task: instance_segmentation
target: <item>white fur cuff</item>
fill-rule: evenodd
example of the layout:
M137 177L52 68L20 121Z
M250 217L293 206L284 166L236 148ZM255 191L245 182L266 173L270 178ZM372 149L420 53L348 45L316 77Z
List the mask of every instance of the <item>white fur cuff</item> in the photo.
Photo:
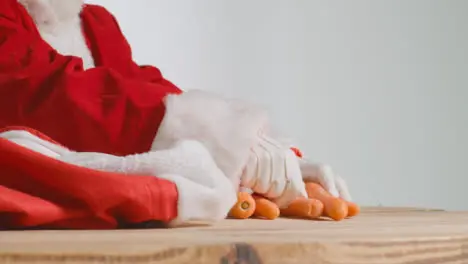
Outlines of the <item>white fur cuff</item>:
M201 142L209 151L218 166L231 181L234 185L239 185L239 179L243 169L248 160L250 148L255 145L258 140L258 133L267 126L267 116L263 111L251 105L235 100L224 99L208 92L200 91L188 91L178 95L170 95L165 98L166 113L152 146L152 150L164 149L169 147L179 140L191 139Z

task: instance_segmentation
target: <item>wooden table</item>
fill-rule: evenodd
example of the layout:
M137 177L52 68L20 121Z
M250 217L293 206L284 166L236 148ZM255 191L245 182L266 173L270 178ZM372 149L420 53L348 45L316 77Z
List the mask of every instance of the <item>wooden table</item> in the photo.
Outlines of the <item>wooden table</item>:
M232 263L247 264L272 263L355 264L359 263L382 264L395 264L468 263L468 212L450 212L404 208L367 208L356 218L340 222L322 221L310 221L279 219L273 221L261 220L227 220L213 226L198 226L166 230L73 231L44 231L0 232L0 263L128 263L187 264Z

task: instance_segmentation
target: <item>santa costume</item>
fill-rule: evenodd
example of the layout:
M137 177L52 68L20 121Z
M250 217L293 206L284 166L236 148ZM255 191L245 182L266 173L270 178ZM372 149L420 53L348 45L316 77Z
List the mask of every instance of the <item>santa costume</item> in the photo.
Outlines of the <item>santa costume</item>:
M239 186L247 187L274 200L281 206L285 206L292 200L305 194L303 178L317 180L334 194L349 199L346 184L327 167L300 161L288 147L269 136L268 120L263 110L239 101L226 99L200 91L184 92L163 77L156 67L137 65L133 60L130 46L123 35L115 18L102 6L84 4L82 0L0 0L0 7L0 203L0 228L21 228L36 227L59 228L116 228L120 222L133 223L157 220L172 224L180 224L192 220L216 221L224 218L235 201Z

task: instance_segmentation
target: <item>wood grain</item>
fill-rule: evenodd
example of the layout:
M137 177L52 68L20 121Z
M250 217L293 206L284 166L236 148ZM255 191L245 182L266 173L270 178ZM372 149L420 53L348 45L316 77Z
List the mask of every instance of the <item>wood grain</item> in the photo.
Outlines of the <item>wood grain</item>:
M0 263L131 263L180 264L213 263L228 264L232 263L245 264L275 263L354 264L368 263L377 264L403 264L468 263L468 212L446 212L438 210L423 210L415 208L366 208L360 216L340 222L279 219L273 221L263 220L227 220L212 226L200 225L184 228L161 230L72 231L48 231L0 232Z

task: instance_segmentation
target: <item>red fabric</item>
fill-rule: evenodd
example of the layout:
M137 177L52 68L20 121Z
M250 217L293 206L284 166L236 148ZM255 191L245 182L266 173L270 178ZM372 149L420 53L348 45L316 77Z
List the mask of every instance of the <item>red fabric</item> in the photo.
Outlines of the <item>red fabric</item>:
M61 55L42 39L32 19L24 8L15 0L0 0L0 128L12 126L29 127L42 132L61 144L76 151L92 151L121 155L146 152L149 148L165 112L162 100L167 94L181 92L176 86L164 79L159 70L150 66L138 66L132 59L131 50L113 16L103 8L95 5L87 5L82 12L83 29L97 67L89 70L84 70L81 58ZM100 172L66 164L21 147L4 139L0 139L0 228L46 227L51 228L115 228L119 220L132 223L150 220L168 221L177 217L177 190L173 183L150 176L124 175Z
M119 222L128 223L137 223L152 220L158 220L166 222L173 219L177 216L177 193L176 186L170 182L150 176L124 175L96 171L64 163L20 146L0 137L0 229L25 228L32 227L49 228L104 229L117 227ZM37 131L29 130L33 134L37 135L44 139L48 139Z
M299 148L295 147L293 147L289 148L293 151L298 158L303 158L303 154L301 150Z
M165 79L157 68L149 66L138 66L132 59L131 49L113 16L103 7L92 5L86 5L82 13L83 29L97 67L84 71L81 58L60 55L41 38L33 21L25 9L15 0L0 0L0 127L11 126L27 126L38 130L71 149L78 151L91 151L122 155L148 151L165 112L162 100L168 93L181 93L177 87Z

